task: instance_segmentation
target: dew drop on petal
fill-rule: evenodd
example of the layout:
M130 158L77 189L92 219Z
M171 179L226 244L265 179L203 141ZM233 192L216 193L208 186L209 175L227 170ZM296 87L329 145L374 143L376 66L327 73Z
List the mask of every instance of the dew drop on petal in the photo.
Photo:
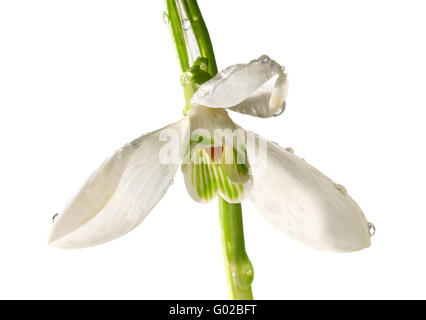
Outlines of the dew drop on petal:
M59 213L55 213L57 214L54 214L52 218L52 222L54 223L56 219L59 215Z
M270 60L269 56L265 55L262 55L259 59L259 60L261 63L265 63L269 61Z
M174 184L174 180L173 179L169 181L169 184L172 185Z
M122 153L123 151L121 147L120 149L116 150L115 156L117 156L115 157L119 159L122 158Z
M140 144L141 140L139 139L135 139L137 140L133 140L131 143L131 146L135 148L137 148Z
M341 193L341 194L346 196L347 195L347 191L345 187L344 186L339 184L335 184L336 189Z
M282 115L285 110L286 106L286 102L284 102L277 111L277 112L272 115L275 117Z
M288 147L284 149L286 150L286 151L292 154L294 154L294 149L292 147Z
M368 225L370 236L374 236L376 232L376 229L373 223L369 222Z
M184 31L188 31L191 27L191 24L189 20L187 19L183 19L182 26Z

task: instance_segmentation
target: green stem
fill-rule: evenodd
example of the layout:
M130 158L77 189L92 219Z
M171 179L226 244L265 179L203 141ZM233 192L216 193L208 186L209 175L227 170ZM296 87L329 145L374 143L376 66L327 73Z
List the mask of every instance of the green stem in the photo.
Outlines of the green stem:
M196 0L182 0L182 4L190 22L193 30L200 50L201 56L207 58L208 62L208 70L211 76L213 76L218 72L215 58L213 48L210 37L209 33L198 5Z
M172 36L175 43L182 72L187 72L190 66L188 51L189 47L189 43L186 43L185 34L188 33L193 32L200 52L200 55L208 60L208 71L212 77L217 73L217 68L212 44L206 25L196 0L166 0L167 15L169 20ZM189 21L188 29L186 31L183 27L184 22L182 17L184 13ZM181 12L181 5L185 12Z
M254 274L253 268L245 250L245 246L241 203L233 204L229 203L219 196L219 213L223 248L225 263L225 269L227 276L230 298L240 300L252 300L253 298L251 287Z
M169 22L172 35L176 48L182 72L186 72L189 68L189 59L185 41L184 32L182 24L182 20L179 13L178 6L175 0L166 0L167 15Z
M167 12L173 39L176 45L176 48L182 72L186 72L191 70L198 74L193 78L199 80L184 86L185 98L188 103L198 87L203 82L214 76L217 72L217 68L213 48L209 34L196 0L166 0ZM219 196L219 213L223 250L229 291L231 299L244 300L249 300L253 299L251 284L253 280L253 267L246 253L245 248L241 203L233 204L229 203ZM201 57L207 59L207 68L208 76L203 76L202 72L191 65L190 56L194 49L198 50ZM196 42L197 48L193 48L194 44L189 41L188 32L193 32ZM189 20L191 30L184 28L184 23L183 16Z

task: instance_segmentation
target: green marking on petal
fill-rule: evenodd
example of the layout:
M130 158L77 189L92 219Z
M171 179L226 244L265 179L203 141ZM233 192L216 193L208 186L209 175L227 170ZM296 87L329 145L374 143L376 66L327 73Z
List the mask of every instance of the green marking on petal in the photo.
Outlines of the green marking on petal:
M219 185L220 190L223 190L224 189L224 185L222 176L219 170L220 170L220 167L216 164L215 163L214 167L216 175L217 180Z
M233 202L241 202L249 189L244 187L248 182L251 186L251 178L249 175L249 166L247 162L239 163L243 158L244 162L247 159L245 149L240 147L238 150L215 145L213 139L207 139L201 135L194 133L189 144L189 149L185 158L190 162L184 166L190 166L190 170L184 171L185 182L190 194L196 201L203 202L207 202L215 198L218 192L225 200ZM224 163L228 160L229 152L233 156L230 164Z
M208 199L207 194L207 183L206 178L204 172L204 165L202 164L199 165L200 171L200 178L202 186L201 187L201 194L199 194L201 198L206 199Z
M247 165L234 163L229 165L222 165L223 155L219 159L215 159L212 146L204 144L195 146L191 153L190 160L190 170L184 174L187 187L193 190L190 194L197 197L195 200L202 202L206 202L212 200L219 193L226 199L233 202L238 202L244 193L244 183L239 183L232 180L227 174L227 172L237 173L241 176L248 176L248 169ZM197 138L199 142L203 138ZM235 166L233 170L231 166Z
M238 184L237 187L239 188L239 192L242 193L243 193L244 189L243 185L242 184Z
M200 198L201 196L202 198L202 188L201 190L202 185L201 178L201 174L200 165L195 164L194 166L195 176L195 184L197 192Z
M213 185L212 184L213 190L212 196L214 196L216 194L218 187L218 180L216 176L216 170L215 165L212 165L208 166Z
M225 187L224 190L221 190L228 198L232 200L235 199L233 191L233 184L227 176L223 173L222 169L220 169L220 171L222 175L224 182Z

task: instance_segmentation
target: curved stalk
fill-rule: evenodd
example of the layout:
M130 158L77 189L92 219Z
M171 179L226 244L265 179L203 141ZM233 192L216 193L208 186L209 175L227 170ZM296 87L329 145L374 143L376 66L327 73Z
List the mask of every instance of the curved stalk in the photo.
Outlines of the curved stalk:
M175 43L182 72L187 72L193 65L194 61L194 52L198 52L201 57L207 59L207 71L209 75L203 82L214 76L217 72L217 68L213 48L209 34L196 0L166 0L167 12L173 39ZM251 284L253 280L253 267L246 253L245 248L241 203L233 204L229 203L219 196L219 215L226 274L228 282L228 286L231 299L244 300L249 300L253 299ZM185 98L188 104L193 94L195 87L189 85L185 88ZM191 41L192 32L195 39L195 43ZM189 21L189 25L184 24ZM202 82L197 82L198 86Z

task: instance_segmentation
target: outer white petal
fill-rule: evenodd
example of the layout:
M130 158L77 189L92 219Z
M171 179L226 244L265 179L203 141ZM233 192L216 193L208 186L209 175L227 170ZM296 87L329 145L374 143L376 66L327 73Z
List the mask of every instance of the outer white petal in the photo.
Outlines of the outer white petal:
M250 198L258 210L277 228L293 238L311 247L319 250L345 252L360 250L370 246L369 224L360 208L341 185L337 185L330 179L295 155L273 143L262 140L268 144L267 167L257 168L258 173L254 172L253 190ZM250 160L253 150L248 150Z
M182 120L157 131L145 135L124 146L100 166L92 175L75 197L67 206L56 220L50 235L49 244L59 248L81 248L100 244L116 238L130 231L141 223L146 216L163 196L169 187L179 165L179 155L168 163L161 163L159 157L160 151L169 141L160 141L160 135L170 132L182 136L185 131L186 122Z
M231 66L223 70L210 80L202 84L191 100L192 106L206 106L212 108L230 108L231 110L263 118L281 114L284 110L288 89L288 83L287 76L284 72L283 67L273 60L266 56L263 56L258 59L254 60L247 64L239 64Z

